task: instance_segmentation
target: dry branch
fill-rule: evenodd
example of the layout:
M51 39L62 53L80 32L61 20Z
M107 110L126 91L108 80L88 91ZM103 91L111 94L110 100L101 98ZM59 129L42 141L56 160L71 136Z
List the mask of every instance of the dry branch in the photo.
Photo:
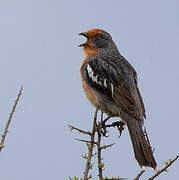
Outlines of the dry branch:
M142 176L141 175L146 171L142 169L138 174L133 180L140 180L138 179Z
M2 138L0 144L0 152L1 152L4 146L5 139L8 132L8 129L14 113L18 102L20 98L20 97L22 94L23 86L21 86L21 87L18 94L13 106L11 112L10 112L8 120L5 127L4 131L2 135Z
M101 146L101 149L106 149L111 147L116 143L111 143L113 144L105 145Z
M97 126L97 133L98 137L97 142L97 150L98 164L98 170L99 174L98 175L100 180L103 180L103 173L102 175L103 168L101 158L102 160L101 155L101 123ZM101 121L102 123L103 117L103 112L101 112Z
M75 140L83 142L90 144L91 142L92 141L80 139L76 138L74 138ZM93 143L97 145L97 142L93 141L95 142Z
M90 166L92 155L94 144L94 140L96 129L96 122L98 109L96 108L95 114L94 117L93 126L91 134L91 138L88 150L88 157L85 168L84 175L84 180L88 180L88 175L90 167Z
M107 118L103 120L103 113L101 113L101 122L100 122L97 124L96 122L98 109L96 109L93 122L93 127L91 132L82 130L73 126L69 126L72 130L74 129L80 132L81 133L86 134L90 136L90 140L76 139L76 140L87 143L88 149L88 155L87 157L85 153L85 159L87 159L87 161L85 167L84 176L83 180L87 180L92 177L91 176L91 174L89 177L89 170L91 167L91 161L93 154L93 149L95 144L97 148L97 153L96 152L95 155L97 154L98 163L98 173L99 180L124 180L127 178L113 178L115 177L109 178L107 177L103 178L103 169L104 165L102 162L101 152L102 150L112 146L114 143L107 145L105 145L101 146L101 140L102 136L105 136L106 138L106 132L107 132L106 128L114 127L118 127L117 128L120 134L121 136L121 134L124 129L124 123L123 123L120 121L113 122L112 124L105 125L105 122L112 117L107 117ZM170 160L166 166L160 170L159 170L151 177L147 180L152 180L167 169L168 167L172 165L174 161L176 161L179 157L179 155L178 155L172 160ZM139 180L145 171L146 170L142 169L133 180ZM145 128L144 129L144 133L147 141L150 146L150 141L149 141L147 132ZM97 131L97 139L95 142L95 134ZM69 178L72 180L70 177Z
M147 180L152 180L156 177L160 175L162 172L166 171L166 169L174 163L179 157L179 155L177 155L174 159L170 161L167 165L160 170L156 171L158 172L156 173L151 177Z
M76 130L81 133L86 134L91 136L91 133L87 131L85 131L70 125L68 125L73 131L73 129Z
M98 156L98 169L99 175L98 175L100 180L104 179L103 178L103 175L102 174L103 168L101 160L102 159L101 156L101 133L99 129L97 131L98 137L97 144L97 148L98 154L97 152Z

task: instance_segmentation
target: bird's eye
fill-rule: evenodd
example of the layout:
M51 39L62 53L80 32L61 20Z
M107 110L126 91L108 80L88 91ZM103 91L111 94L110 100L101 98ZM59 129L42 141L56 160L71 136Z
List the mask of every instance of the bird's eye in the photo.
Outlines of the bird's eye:
M95 41L94 41L97 47L100 48L104 48L108 46L108 43L106 39L101 38L99 39L95 39Z
M104 35L100 33L101 34L98 34L96 38L99 39L106 39Z

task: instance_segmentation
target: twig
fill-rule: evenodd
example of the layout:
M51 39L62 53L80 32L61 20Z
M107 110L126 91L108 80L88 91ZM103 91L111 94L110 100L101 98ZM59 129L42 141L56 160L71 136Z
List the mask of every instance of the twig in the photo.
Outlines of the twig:
M158 172L156 173L151 177L147 180L152 180L159 175L164 171L176 161L179 157L179 155L177 155L176 158L175 158L168 163L165 167L160 170L156 171Z
M98 139L97 140L97 150L98 164L98 169L99 175L98 175L100 180L103 180L103 173L102 175L103 168L101 160L101 127L102 129L101 124L100 122L97 128ZM103 112L101 112L101 123L103 120Z
M93 126L91 134L91 138L90 143L88 150L88 157L85 168L84 175L84 179L82 180L88 180L88 173L90 168L90 164L92 156L92 153L94 145L94 138L96 130L96 122L98 109L97 107L95 113L94 117Z
M100 130L97 130L98 137L97 144L97 148L98 154L97 152L98 156L98 165L99 179L102 180L103 178L102 172L103 168L101 160L101 134Z
M81 139L75 138L74 139L76 140L87 143L90 143L91 141ZM93 143L97 145L97 142L93 141L95 142Z
M20 98L20 97L22 94L23 87L22 85L19 91L18 95L15 101L11 111L9 115L9 117L5 127L4 131L2 135L2 138L0 144L0 152L1 152L4 146L5 139L8 132L8 129L14 113L18 102Z
M81 133L86 134L91 136L91 133L87 131L85 131L70 125L67 125L72 129L74 129L80 132Z
M101 146L101 150L104 149L106 149L113 146L115 143L112 143L112 144Z
M133 180L140 180L138 179L142 176L141 175L146 171L142 169L138 174Z

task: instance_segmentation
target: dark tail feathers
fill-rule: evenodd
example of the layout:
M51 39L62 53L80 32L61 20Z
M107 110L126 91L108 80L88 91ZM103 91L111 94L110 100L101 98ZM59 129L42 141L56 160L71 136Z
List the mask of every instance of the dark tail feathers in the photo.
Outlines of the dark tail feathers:
M129 131L131 139L133 146L135 157L141 167L143 166L152 167L150 168L156 169L157 164L154 158L153 153L151 147L144 134L142 128L141 122L138 120L131 118L129 122L127 124Z

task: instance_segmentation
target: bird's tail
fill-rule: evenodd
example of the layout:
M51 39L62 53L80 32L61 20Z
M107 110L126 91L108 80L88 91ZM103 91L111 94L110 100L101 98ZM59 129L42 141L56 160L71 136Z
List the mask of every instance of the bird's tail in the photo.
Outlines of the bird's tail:
M140 121L132 118L129 119L131 120L127 122L127 124L129 131L131 139L133 146L135 157L141 167L150 167L154 169L156 169L157 164L153 155L153 151L152 150L149 142L144 134L142 127L142 125Z

